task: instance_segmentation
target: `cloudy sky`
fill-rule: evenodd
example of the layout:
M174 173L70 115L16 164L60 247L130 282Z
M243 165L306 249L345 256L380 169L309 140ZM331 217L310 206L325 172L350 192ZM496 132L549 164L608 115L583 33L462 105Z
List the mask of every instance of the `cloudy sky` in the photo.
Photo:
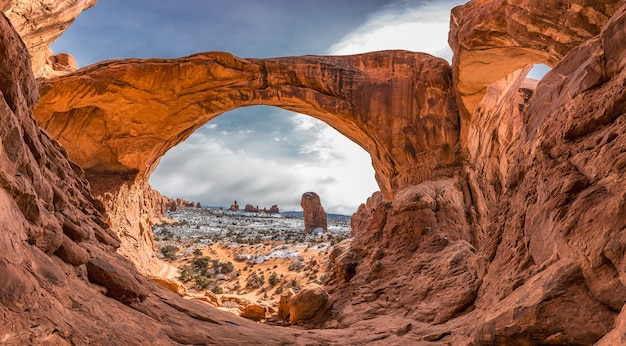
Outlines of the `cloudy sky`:
M100 0L96 6L82 13L51 49L72 54L80 67L104 60L131 57L177 57L205 51L227 51L241 57L274 57L312 54L321 55L352 54L385 49L403 49L425 52L451 60L451 52L446 42L450 9L465 1L367 0L327 0L305 1L277 0L180 0L176 1L134 0ZM313 191L318 193L327 212L351 214L378 188L369 156L365 151L325 124L310 117L271 107L254 106L230 111L213 120L165 155L150 181L153 187L170 197L180 197L212 206L228 206L236 199L240 205L251 204L266 208L276 203L282 211L301 210L299 203L302 192Z

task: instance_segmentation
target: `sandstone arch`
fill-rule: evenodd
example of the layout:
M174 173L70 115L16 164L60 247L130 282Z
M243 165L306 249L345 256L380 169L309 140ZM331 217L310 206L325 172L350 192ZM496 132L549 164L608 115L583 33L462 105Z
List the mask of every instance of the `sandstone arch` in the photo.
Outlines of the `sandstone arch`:
M486 93L489 85L517 70L529 65L540 63L553 67L571 50L583 42L599 33L602 27L621 5L617 1L611 0L596 1L592 4L582 0L540 2L529 0L515 1L504 0L500 1L471 1L452 10L450 25L449 42L455 54L453 64L457 90L462 106L462 114L471 115Z
M388 199L401 187L418 183L433 171L456 163L459 125L452 86L450 66L443 60L426 54L401 51L392 51L337 57L306 56L270 59L244 59L222 52L203 53L178 59L132 59L103 62L62 77L42 81L40 87L41 99L35 110L37 120L66 147L71 158L84 168L96 194L117 191L122 185L145 181L165 152L188 137L192 132L213 118L233 108L255 105L270 105L310 115L324 121L365 149L371 155L380 189Z

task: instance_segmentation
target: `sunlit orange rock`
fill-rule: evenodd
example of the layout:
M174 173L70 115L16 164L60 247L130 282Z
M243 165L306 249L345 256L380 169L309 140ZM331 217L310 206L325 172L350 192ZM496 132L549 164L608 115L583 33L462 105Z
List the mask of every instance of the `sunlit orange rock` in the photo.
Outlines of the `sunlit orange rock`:
M0 3L0 10L6 15L25 43L29 53L33 71L36 77L47 77L66 73L75 69L76 65L73 57L67 54L60 54L56 55L50 50L49 46L60 37L60 36L81 12L95 5L98 0L40 0L36 1L24 0L5 0Z
M40 81L42 97L35 114L49 132L39 129L31 111L39 97L26 47L4 17L0 15L0 188L0 316L11 323L0 324L1 339L8 344L377 344L494 344L611 345L624 343L626 288L626 181L626 1L547 2L480 0L453 10L451 40L455 56L452 69L444 61L424 54L394 51L340 57L301 57L270 59L241 59L226 53L204 53L187 58L111 61L86 68L60 78ZM162 212L167 200L151 190L146 181L162 154L211 118L232 108L258 104L274 105L314 116L332 125L370 152L382 192L374 194L352 219L353 238L337 244L329 257L330 278L319 294L301 295L300 315L283 301L280 315L295 322L331 318L326 329L279 328L252 322L182 298L147 279L136 270L160 265L154 256L150 220ZM546 61L553 69L540 82L525 79L529 64ZM10 13L13 4L3 0L0 9Z

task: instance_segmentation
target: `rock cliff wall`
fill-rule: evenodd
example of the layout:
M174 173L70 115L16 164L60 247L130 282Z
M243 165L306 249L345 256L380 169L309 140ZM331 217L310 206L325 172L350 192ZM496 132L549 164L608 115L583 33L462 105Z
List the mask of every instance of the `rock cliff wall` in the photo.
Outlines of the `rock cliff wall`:
M104 206L93 198L83 170L68 159L67 152L36 123L31 109L39 97L27 49L4 15L0 14L0 96L0 222L0 340L6 345L131 344L237 344L232 335L260 344L279 344L296 340L291 333L280 332L185 300L153 283L139 274L133 264L115 252L120 243L115 233L107 226Z
M0 64L1 115L0 202L2 229L0 242L0 270L5 278L0 285L0 333L9 343L172 343L420 344L491 345L504 344L613 345L626 343L626 261L626 43L626 3L622 1L495 1L480 0L453 9L449 41L455 53L452 67L442 60L424 54L394 51L343 57L305 57L270 59L241 59L226 53L204 53L185 58L113 61L95 65L58 78L40 80L41 99L35 109L36 118L65 149L38 127L31 111L39 97L25 46L3 16L0 20L0 50L5 58ZM145 182L163 153L210 119L234 107L265 103L312 115L332 125L370 153L381 189L359 208L352 221L354 239L337 244L330 257L335 272L326 287L332 298L337 329L304 331L255 325L183 300L146 280L118 251L142 266L153 266L148 214L160 210L158 198ZM530 64L546 63L554 68L539 82L525 79ZM11 7L5 0L0 6L6 13ZM90 184L99 199L92 198Z

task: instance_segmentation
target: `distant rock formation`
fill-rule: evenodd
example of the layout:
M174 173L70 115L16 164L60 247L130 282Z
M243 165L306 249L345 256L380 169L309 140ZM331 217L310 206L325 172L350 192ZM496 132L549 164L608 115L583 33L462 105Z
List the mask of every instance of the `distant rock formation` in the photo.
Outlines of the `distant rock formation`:
M171 212L177 212L178 210L178 206L175 200L170 200L166 203L165 210Z
M277 205L272 205L269 210L268 213L273 214L277 214L279 213L279 209Z
M308 233L309 233L318 228L320 228L327 232L327 216L325 211L321 204L320 197L314 192L306 192L302 195L301 204L303 209L305 229L303 230Z
M170 198L166 198L167 200L165 203L165 211L173 212L177 212L179 209L184 208L202 208L202 206L200 202L196 202L192 201L190 202L184 199L180 198L174 199Z
M239 206L236 200L235 200L233 204L230 206L229 210L232 211L239 211Z
M277 214L279 213L279 209L277 205L272 205L269 210L266 208L260 209L259 206L254 206L250 204L246 204L245 208L244 209L245 212L256 213ZM234 210L232 205L230 210ZM236 210L239 210L238 204ZM236 202L235 200L235 204L236 206Z

